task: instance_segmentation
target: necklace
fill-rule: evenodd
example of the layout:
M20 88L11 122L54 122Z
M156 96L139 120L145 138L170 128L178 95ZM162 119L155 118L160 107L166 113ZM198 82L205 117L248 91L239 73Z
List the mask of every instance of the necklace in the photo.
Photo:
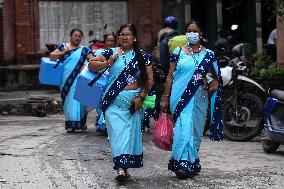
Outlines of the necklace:
M195 66L197 70L198 66L199 65L195 55L191 46L188 44L188 48L190 52L192 57L194 60ZM199 57L199 53L202 49L202 48L201 44L198 49L198 50L197 54L198 52L197 56Z
M121 49L123 48L120 48L121 53L124 54L125 54L132 51L132 49L127 51L126 52Z

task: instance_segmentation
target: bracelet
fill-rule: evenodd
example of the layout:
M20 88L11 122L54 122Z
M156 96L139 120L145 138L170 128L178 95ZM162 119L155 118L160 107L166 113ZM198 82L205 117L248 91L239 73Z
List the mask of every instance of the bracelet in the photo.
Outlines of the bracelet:
M163 96L169 97L169 95L165 95L165 93Z

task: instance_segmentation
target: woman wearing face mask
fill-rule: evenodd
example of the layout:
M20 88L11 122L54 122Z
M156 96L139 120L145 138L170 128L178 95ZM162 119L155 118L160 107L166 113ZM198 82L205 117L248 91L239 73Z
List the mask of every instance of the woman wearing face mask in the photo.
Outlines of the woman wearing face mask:
M172 114L174 122L172 152L170 160L168 165L168 169L176 173L176 176L180 179L191 178L195 175L198 174L201 169L200 161L198 153L202 138L206 119L208 104L208 92L212 92L211 105L212 110L211 117L210 139L216 141L220 141L223 136L221 117L221 93L222 81L218 64L213 52L201 45L201 39L202 35L200 23L196 21L192 21L186 26L187 31L186 35L188 43L184 46L175 48L170 58L170 65L169 74L167 78L164 94L164 105L162 108L166 113L169 109ZM207 78L210 74L211 76L210 83Z

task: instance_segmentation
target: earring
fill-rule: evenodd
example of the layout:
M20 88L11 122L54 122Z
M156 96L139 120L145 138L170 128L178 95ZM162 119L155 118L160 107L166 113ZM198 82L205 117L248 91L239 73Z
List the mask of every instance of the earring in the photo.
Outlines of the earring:
M136 39L133 40L136 41Z

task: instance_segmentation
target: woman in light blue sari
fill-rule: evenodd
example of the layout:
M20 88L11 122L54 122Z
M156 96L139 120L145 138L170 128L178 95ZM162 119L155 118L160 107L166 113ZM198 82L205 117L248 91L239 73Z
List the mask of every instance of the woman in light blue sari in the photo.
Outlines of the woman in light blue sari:
M111 33L106 34L102 37L104 38L103 42L105 43L105 48L100 48L94 51L93 49L93 51L95 56L97 56L101 54L107 49L116 47L116 37L114 33L113 32ZM106 128L104 116L99 108L96 109L97 115L96 130L97 132L101 132L103 135L107 135L107 130ZM109 74L108 71L105 71L104 74L107 75Z
M168 107L173 115L174 124L173 137L172 152L168 167L168 169L176 173L177 177L180 179L190 178L199 173L201 169L198 151L202 140L204 126L205 126L208 104L208 91L212 92L211 105L211 116L210 139L216 141L221 140L223 136L221 114L221 94L222 80L218 64L213 52L201 45L201 38L202 34L199 22L193 21L187 25L187 33L186 33L188 44L182 47L178 47L174 50L170 60L171 62L164 93L164 105L163 110L168 112Z
M117 34L120 47L108 49L101 54L89 62L89 69L97 72L105 68L109 67L109 82L103 97L102 106L102 110L104 114L110 143L113 160L114 164L114 168L117 172L116 180L121 181L130 177L128 170L130 168L138 168L143 166L143 150L142 145L141 122L143 114L141 107L146 95L152 87L153 75L151 61L151 55L143 51L138 49L137 35L137 31L135 26L131 24L125 24L120 27Z
M50 54L50 58L55 59L61 59L58 61L62 61L64 66L62 79L61 82L60 89L63 106L63 109L65 117L65 129L69 132L75 132L75 130L83 130L87 129L86 123L87 113L87 107L82 105L77 101L73 99L74 92L77 80L77 76L80 72L84 65L85 60L89 59L94 57L92 51L88 47L80 46L81 39L83 35L82 31L79 29L73 29L70 33L70 41L67 43L63 43L58 46L57 49Z

